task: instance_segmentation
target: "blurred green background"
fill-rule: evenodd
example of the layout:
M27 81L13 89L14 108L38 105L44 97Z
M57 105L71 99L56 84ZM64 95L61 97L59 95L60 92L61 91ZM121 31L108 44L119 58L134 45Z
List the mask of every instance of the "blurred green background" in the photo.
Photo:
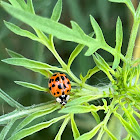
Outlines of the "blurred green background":
M106 0L63 0L63 9L61 19L59 21L67 26L71 27L70 22L72 20L76 21L84 31L88 34L93 32L90 22L89 17L90 14L96 19L100 26L103 31L103 33L108 44L113 47L115 46L115 29L117 17L120 16L123 24L124 36L122 51L123 54L125 54L130 31L131 23L130 13L124 4L111 3ZM20 67L12 66L4 63L0 61L0 88L3 90L16 100L25 106L28 106L48 101L54 99L52 96L43 92L40 92L25 88L15 84L14 81L18 80L23 81L34 83L42 86L47 87L47 79L40 75L24 68ZM27 38L21 37L13 33L7 29L3 22L3 20L9 21L19 26L24 29L32 31L30 27L26 25L14 18L9 15L0 7L0 60L4 59L9 57L5 49L9 49L19 53L30 59L36 60L60 67L59 63L57 61L47 48L42 45ZM87 49L87 46L76 59L72 65L72 70L75 75L79 77L81 72L84 76L87 72L89 68L94 68L95 64L93 61L92 57L85 57L84 54ZM46 17L50 18L53 8L57 0L32 0L35 8L36 14ZM49 140L53 140L62 122L60 121L49 128L45 129L26 138L23 140L42 140L46 139ZM77 115L75 116L77 124L81 134L90 130L96 125L96 123L91 114L84 114L82 115ZM66 63L70 54L73 50L77 44L70 42L62 41L55 38L55 43L56 49ZM107 84L109 82L104 73L99 72L90 78L87 83L95 86ZM7 103L0 99L0 115L5 114L13 110ZM61 139L73 140L71 129L69 123ZM108 62L112 62L113 58L110 54L102 50L96 51ZM58 115L57 112L50 115L37 120L33 123L41 122ZM103 113L99 112L101 115L101 119L103 119ZM101 101L97 101L96 104L102 103ZM16 124L12 127L16 127Z

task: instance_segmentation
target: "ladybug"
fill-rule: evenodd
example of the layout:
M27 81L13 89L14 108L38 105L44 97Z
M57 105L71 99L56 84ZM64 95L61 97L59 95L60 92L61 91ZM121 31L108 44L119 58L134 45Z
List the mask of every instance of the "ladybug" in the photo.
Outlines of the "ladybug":
M69 99L70 96L69 96L71 88L71 86L70 81L64 73L54 73L50 78L48 84L49 89L51 94L52 94L52 96L56 97L56 101L63 105L65 105Z

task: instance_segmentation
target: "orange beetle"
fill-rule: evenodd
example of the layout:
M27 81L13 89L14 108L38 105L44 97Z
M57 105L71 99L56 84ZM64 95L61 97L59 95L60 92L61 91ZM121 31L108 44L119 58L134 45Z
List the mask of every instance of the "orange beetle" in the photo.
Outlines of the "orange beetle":
M49 81L48 86L50 90L50 92L52 95L52 96L56 97L56 101L63 105L65 105L69 99L70 89L71 91L71 86L70 81L65 74L61 73L55 73L50 77Z

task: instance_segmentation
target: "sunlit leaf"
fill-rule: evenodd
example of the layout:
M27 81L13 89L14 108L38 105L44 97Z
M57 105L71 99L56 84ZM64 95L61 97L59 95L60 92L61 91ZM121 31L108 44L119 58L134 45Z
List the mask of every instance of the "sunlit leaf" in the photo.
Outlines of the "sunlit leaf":
M24 87L30 88L35 90L47 92L50 90L47 88L42 87L35 84L30 83L21 81L15 81L15 83Z
M99 124L90 131L86 133L85 133L76 139L77 140L89 140L93 138L97 133L103 124L104 123L101 123Z
M95 111L99 111L97 110L104 109L100 106L97 107L93 105L88 106L80 105L77 105L73 106L67 107L59 111L59 113L76 113L74 114L83 113L90 112L94 110Z
M32 126L28 128L23 129L12 136L7 140L19 140L34 133L39 131L50 126L55 123L62 119L63 119L69 115L64 115L53 119L49 121L43 122L36 125Z
M130 123L124 120L120 114L116 113L114 114L117 118L118 116L118 118L121 122L123 126L124 126L126 130L134 139L139 140L140 138L140 136L138 132L133 128L132 127Z
M114 55L114 60L112 68L115 69L117 68L120 62L120 56L122 44L123 38L122 24L120 19L118 16L116 27L116 45L115 49L116 51L116 55Z
M90 18L91 24L94 30L96 37L98 40L103 42L104 44L105 42L104 37L101 29L95 19L90 15Z
M27 37L31 39L39 42L41 40L39 38L32 33L26 30L24 30L14 24L13 24L9 22L6 22L5 20L5 24L7 28L16 34L22 36Z
M25 108L23 106L12 98L6 93L2 90L0 88L0 98L1 98L6 101L9 105L16 108L21 108L19 109Z
M95 119L98 124L101 122L100 118L97 112L93 111L91 111L91 112Z
M69 115L67 118L66 117L60 128L54 140L61 140L62 134L64 130L70 119Z
M14 7L21 8L20 4L16 1L18 0L8 0Z
M11 128L15 121L15 119L14 119L10 121L2 130L0 134L0 138L1 140L5 140L7 138L5 138Z
M39 69L35 68L31 68L27 67L29 68L26 67L26 68L31 70L35 72L37 72L43 75L48 78L51 77L53 73L51 71L47 70ZM11 56L13 58L26 58L20 54L8 49L6 49L6 50L10 57Z
M72 63L79 53L81 52L85 45L79 44L78 44L71 54L68 61L68 67L70 67ZM92 33L88 35L91 37L93 37L94 33Z
M135 10L131 0L107 0L111 2L121 3L125 3L130 10L133 16L134 16L135 12Z
M83 82L86 82L87 78L88 79L94 74L99 71L101 70L96 66L92 69L89 69L86 76L84 77L83 78Z
M73 134L74 139L78 138L80 135L79 131L75 122L74 118L74 114L72 114L71 117L71 126Z
M55 21L59 21L61 15L62 9L62 0L58 0L53 10L53 12L51 18L51 19Z
M31 114L28 115L30 116L28 116L20 123L19 124L16 128L13 134L17 133L17 132L23 128L31 122L37 118L38 118L45 115L49 114L54 111L58 109L60 107L58 106L54 106L56 107L46 108L47 109L37 111Z
M83 96L73 100L72 101L67 103L66 106L73 106L81 104L85 102L89 102L90 101L98 99L97 98L96 94L95 96L91 95L88 96Z
M107 133L111 139L112 140L119 140L109 131L106 127L104 128Z
M140 3L139 3L136 11L136 15L140 23Z
M6 48L6 50L9 55L10 56L14 58L14 57L17 58L23 58L25 57L20 54Z
M28 8L31 13L35 14L34 8L33 5L32 0L27 0L27 4Z
M59 69L59 68L49 65L48 64L37 61L32 60L25 58L10 58L2 60L4 62L8 64L19 66L21 66L29 68L43 69L46 70L44 69L48 70L46 69L53 70Z
M16 8L4 2L1 2L1 4L8 13L17 18L25 23L26 23L34 28L38 29L45 32L49 34L51 34L55 36L60 39L70 41L76 42L82 44L87 45L89 48L85 54L86 55L90 55L100 48L101 47L105 48L105 50L107 46L109 51L109 52L113 52L111 47L106 44L106 45L102 43L98 40L96 40L83 33L83 32L75 22L73 25L73 29L71 29L62 24L61 24L50 19L38 16L22 10ZM79 31L80 31L80 33L76 32Z

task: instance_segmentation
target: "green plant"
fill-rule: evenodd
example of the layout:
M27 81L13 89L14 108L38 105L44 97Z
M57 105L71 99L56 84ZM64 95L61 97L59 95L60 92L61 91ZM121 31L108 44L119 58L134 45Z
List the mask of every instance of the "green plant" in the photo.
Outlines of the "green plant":
M125 128L128 134L125 139L128 140L132 139L139 140L140 138L140 127L136 119L136 117L140 118L140 114L135 110L140 110L139 104L140 98L140 84L139 80L140 70L140 65L134 66L134 64L139 63L140 59L136 60L131 59L135 43L137 33L140 21L140 3L138 6L136 12L131 1L132 0L108 0L114 2L125 3L130 10L132 14L134 21L129 40L127 51L125 56L121 54L121 48L123 39L123 35L121 19L118 17L116 25L116 45L114 49L106 43L101 29L95 19L91 15L90 18L91 24L94 30L95 31L87 36L75 21L71 21L72 28L69 28L64 25L59 23L58 21L60 17L62 9L62 0L59 0L54 8L52 15L50 19L41 17L36 15L33 7L32 0L27 0L26 4L24 0L9 0L10 4L1 1L1 6L11 15L29 25L34 29L35 33L24 30L12 23L4 21L7 28L16 34L27 37L33 40L41 43L47 47L61 65L61 67L54 66L44 63L28 59L17 53L7 49L7 51L11 58L2 60L3 62L18 66L22 66L33 71L41 74L48 78L52 75L52 71L58 71L67 73L72 80L72 92L70 100L61 110L61 106L53 101L33 106L25 107L20 104L7 95L4 91L0 90L0 96L12 107L16 108L14 111L0 117L0 125L6 125L3 129L0 135L0 139L16 140L20 139L46 128L64 118L64 120L55 138L57 140L61 139L61 135L70 120L74 139L79 140L87 140L92 139L96 134L97 140L103 139L112 139L114 140L121 139L120 134L122 126ZM88 49L85 54L87 56L92 56L96 66L87 72L86 77L81 74L79 79L72 72L70 68L74 60L86 45ZM74 114L88 113L89 111L97 121L97 126L87 133L81 134L80 133L74 119ZM59 55L55 48L53 40L54 36L59 39L79 43L75 48L68 59L68 63L66 64ZM110 81L110 84L103 87L96 87L86 84L86 81L98 71L103 71L107 76ZM60 114L59 116L47 121L29 125L33 121L38 118L53 112L57 110ZM48 88L41 87L34 84L21 81L15 81L16 83L25 87L40 91L49 92ZM96 52L98 49L102 49L112 54L114 57L113 63L108 63ZM9 137L7 134L16 121L22 118L22 120ZM95 105L88 102L93 101L102 99L104 105ZM97 111L104 110L105 116L102 122ZM109 105L106 100L108 97L111 101ZM120 61L123 61L123 67L120 66ZM96 37L92 38L95 33Z

